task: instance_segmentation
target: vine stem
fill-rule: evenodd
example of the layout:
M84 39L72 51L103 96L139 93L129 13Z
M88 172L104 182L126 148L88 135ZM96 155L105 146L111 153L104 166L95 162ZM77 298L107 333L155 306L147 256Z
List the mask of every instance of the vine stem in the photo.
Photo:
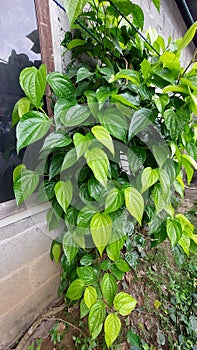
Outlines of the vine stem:
M78 327L70 322L61 318L53 317L48 317L43 319L48 321L51 320L52 320L68 324L69 326L77 330L82 334L83 334L84 337L87 337L87 334Z
M180 80L185 74L189 68L193 63L197 62L196 55L197 57L197 49L196 49L193 56L191 60L184 70L182 74L181 73L178 79L178 83Z

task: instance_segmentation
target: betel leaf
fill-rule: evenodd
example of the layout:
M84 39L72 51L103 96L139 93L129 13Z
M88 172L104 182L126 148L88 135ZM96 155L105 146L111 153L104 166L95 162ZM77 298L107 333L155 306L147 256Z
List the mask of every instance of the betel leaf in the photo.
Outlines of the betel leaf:
M94 178L92 178L88 180L88 192L91 197L96 200L99 200L100 199L102 195L105 190L103 186Z
M77 155L77 159L78 159L85 153L87 149L89 144L91 141L88 142L88 141L85 136L79 133L75 133L73 139L73 140L75 147Z
M74 1L64 0L64 4L69 20L71 28L73 27L74 23L77 18L81 13L84 7L87 2L87 0L76 0Z
M93 91L87 91L86 90L85 95L87 99L87 103L89 108L92 115L97 119L99 108L99 106L98 101L96 97L96 93Z
M67 112L71 107L76 105L77 103L75 96L72 99L63 97L57 99L57 100L54 107L54 119L56 126L56 130L60 129L63 126L61 122L61 116L66 114Z
M92 75L92 74L86 67L82 67L78 70L77 75L77 80L76 82L78 83L83 80L86 79Z
M121 258L119 258L119 259L115 261L115 265L120 271L124 272L128 272L130 271L130 267L129 266L125 260Z
M77 126L84 122L90 115L90 113L89 109L87 105L82 105L76 104L78 105L73 106L66 111L66 112L61 114L61 122L65 125L63 126L70 127Z
M82 298L80 304L80 318L83 318L88 315L89 311L90 311L86 304L84 300L84 298Z
M25 169L23 165L19 165L19 166L15 168L13 175L14 185L14 192L17 204L19 205L20 204L27 198L32 194L38 185L39 181L39 175L32 171Z
M129 140L134 136L138 134L138 133L142 131L152 123L153 119L153 111L146 108L143 108L137 111L133 114L129 128L129 134L128 136Z
M181 225L178 220L174 219L168 219L167 222L167 227L166 225L167 230L166 230L172 246L176 246L175 245L180 239L182 235L182 230Z
M118 336L120 332L121 328L121 322L119 318L116 314L109 314L106 318L104 325L105 341L108 348L111 346Z
M66 99L71 101L75 100L75 91L74 86L71 81L66 75L57 72L53 72L48 75L47 80L51 88L54 92L57 97L62 98L66 98Z
M158 11L159 13L160 11L160 0L152 0L152 1L154 4Z
M55 186L55 194L58 202L65 212L66 212L68 207L70 204L72 200L73 192L73 188L72 184L70 180L65 181L67 182L61 181L57 182L57 183Z
M121 292L117 294L114 299L114 307L118 312L119 313L123 316L129 315L135 308L137 303L137 300L130 295L124 292Z
M28 67L22 70L19 78L20 84L27 97L28 97L33 105L37 108L41 106L41 101L45 92L46 84L46 76L47 72L46 69L46 65L42 64L38 69L35 67Z
M191 244L190 239L187 234L183 234L178 242L178 243L182 248L187 255L189 256L189 252L190 244L190 242Z
M146 159L146 150L143 148L138 147L136 146L132 146L131 149L128 149L127 156L128 161L131 172L135 175L136 172L140 170L140 169L143 165Z
M17 152L18 152L23 148L35 142L36 141L41 139L48 131L52 123L52 120L48 118L49 117L45 114L37 111L30 111L23 116L19 122L17 126L16 132L17 140Z
M92 255L88 254L86 254L81 258L80 263L81 265L86 266L92 265L93 259Z
M125 16L129 16L127 15L131 14L132 8L132 4L130 0L112 0L112 2Z
M96 179L105 187L106 187L107 183L107 178L109 166L109 161L107 156L105 152L99 148L97 147L95 147L90 150L87 150L85 154L85 157L88 165L93 172Z
M57 175L61 173L62 165L63 161L65 156L64 153L57 153L52 159L50 163L49 172L49 180L50 180L56 176Z
M112 94L113 90L111 90L109 86L103 86L99 87L96 91L96 97L99 105L99 109L101 109L105 102Z
M182 39L179 43L178 47L178 51L180 51L187 47L188 45L193 39L196 33L197 27L197 22L194 22L192 25L187 31Z
M91 130L93 134L99 142L101 142L112 154L113 156L114 154L114 148L113 141L108 131L102 126L96 125L98 126L94 126Z
M144 210L144 201L142 196L139 192L139 191L132 187L127 187L124 191L125 199L125 203L128 210L131 215L141 224Z
M83 267L78 267L77 270L78 277L86 283L86 285L89 285L96 281L97 277L97 270L90 266L81 266Z
M101 256L102 254L104 249L107 245L111 236L112 232L112 221L109 215L108 215L101 213L96 213L92 218L90 224L90 228L92 236L94 243L98 250L100 254Z
M116 75L112 75L109 82L113 82L118 80L121 79L125 79L131 81L134 85L139 86L140 84L140 76L139 72L129 69L121 69Z
M142 190L141 188L142 193L144 192L154 184L156 183L159 178L158 169L153 169L150 167L148 167L144 169L141 175Z
M28 112L29 112L30 108L30 99L26 97L24 97L20 99L17 103L18 112L19 118L23 118L21 117Z
M92 339L95 339L100 333L102 329L103 324L106 314L106 307L103 301L101 300L99 300L95 303L94 303L90 310L90 312L88 318L88 325L90 333L92 337Z
M85 288L85 284L82 280L78 279L77 279L72 282L67 291L66 296L67 297L72 300L77 300L81 298L83 294Z
M52 250L52 255L55 260L56 263L58 263L61 253L61 245L56 243L54 245L53 243Z
M172 140L177 141L177 140L179 136L179 130L180 132L182 128L182 124L177 113L172 110L173 109L169 109L164 112L164 118L166 127L168 130L172 139Z
M82 209L79 213L77 219L77 226L80 227L84 228L88 228L90 224L90 222L95 213L96 213L96 209L92 208L92 207L90 208L87 206L83 208Z
M40 151L41 152L46 150L50 150L51 151L57 148L60 148L68 146L71 142L72 144L72 140L69 135L65 133L60 131L57 131L52 133L48 136L47 136L44 142L43 146Z
M88 308L90 309L92 306L97 300L97 293L95 288L91 286L89 286L85 289L84 296L84 301Z
M107 254L109 258L113 261L115 261L119 259L120 257L120 252L124 245L125 239L125 238L123 235L122 237L118 234L115 232L113 232L112 235L111 241L108 245L106 249Z
M124 116L116 107L111 107L107 109L106 108L105 112L99 113L98 117L101 124L110 134L116 138L125 142L126 142L127 132L128 127L126 118Z
M77 155L76 150L77 149L73 148L69 150L66 154L63 161L61 169L61 172L65 170L74 165L77 161Z
M123 205L124 201L124 195L122 191L117 188L112 188L114 189L111 189L106 198L105 205L105 214L107 214L113 212L117 210Z
M113 301L118 289L118 286L115 279L112 274L106 273L105 273L102 279L101 286L102 293L103 297L107 302L110 307L113 303Z
M68 44L67 47L68 50L71 50L76 47L82 46L87 43L85 42L87 41L80 39L75 39L71 40Z
M141 7L136 4L132 3L131 15L132 15L133 20L133 24L137 27L143 29L144 23L144 14L141 8Z
M78 252L78 248L76 247L76 243L75 243L71 233L69 232L67 232L64 236L62 241L62 245L64 253L68 261L69 265L70 265L77 254Z

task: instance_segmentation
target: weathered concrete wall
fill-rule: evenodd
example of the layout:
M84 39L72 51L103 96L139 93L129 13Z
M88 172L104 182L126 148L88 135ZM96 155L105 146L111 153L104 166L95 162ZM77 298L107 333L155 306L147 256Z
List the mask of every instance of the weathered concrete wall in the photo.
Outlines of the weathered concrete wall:
M0 205L0 304L0 350L6 349L9 344L13 342L51 302L57 298L57 289L59 281L59 268L55 263L50 260L49 253L51 241L51 236L46 234L46 212L48 204L38 206L36 199L32 198L28 205L23 205L19 208L16 207L15 201L11 201Z
M134 2L140 5L144 11L145 21L144 29L147 30L150 26L156 29L159 35L160 35L167 41L170 36L175 40L176 39L183 37L183 36L187 30L187 28L181 14L175 1L173 0L161 0L161 4L160 15L151 0L135 0ZM182 60L183 65L186 65L190 61L195 49L193 43L187 48L183 51Z

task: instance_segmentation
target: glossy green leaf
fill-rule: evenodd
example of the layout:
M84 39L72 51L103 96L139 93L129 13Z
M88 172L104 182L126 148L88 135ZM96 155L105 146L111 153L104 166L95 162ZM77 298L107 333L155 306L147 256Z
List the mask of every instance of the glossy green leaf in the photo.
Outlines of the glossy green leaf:
M115 232L115 234L113 231L111 239L111 243L107 245L106 251L109 258L110 259L113 261L115 261L119 259L120 257L120 252L124 245L125 240L124 236L122 237Z
M103 106L106 101L107 100L108 100L112 93L112 92L109 86L102 86L96 90L96 96L99 106L99 110Z
M190 238L185 234L183 234L179 241L178 242L178 243L182 248L187 255L189 256L190 240Z
M112 82L116 81L120 79L125 79L131 81L134 85L139 86L140 84L140 74L136 71L129 69L122 69L115 75L111 77L110 82Z
M75 133L73 139L73 140L75 147L77 155L77 159L78 159L86 152L88 145L88 144L87 140L85 136L79 133Z
M52 133L48 136L47 136L45 140L42 148L40 152L47 150L53 151L54 149L59 148L65 147L72 143L72 140L69 135L60 131L57 131Z
M61 129L63 125L61 121L61 116L66 114L69 109L77 104L76 98L73 94L72 99L71 97L69 98L62 97L57 99L57 100L54 107L54 119L56 126L56 130Z
M122 113L117 108L113 107L109 108L104 112L100 113L99 113L98 117L101 124L109 133L110 134L116 138L125 142L126 142L127 132L128 127L126 119Z
M92 75L92 74L86 67L82 67L78 70L77 75L77 80L76 82L78 83L83 80L86 79Z
M90 311L86 304L84 300L84 298L82 298L80 304L80 318L83 318L88 315L89 311Z
M48 118L48 116L40 112L34 111L30 111L23 116L19 122L17 126L16 132L17 140L17 152L18 152L23 148L35 142L36 141L41 139L48 131L52 123L52 120Z
M98 200L101 198L104 191L104 187L94 178L92 178L88 180L88 190L89 194L93 199Z
M90 116L90 112L87 106L83 105L78 105L71 107L65 114L61 114L61 122L65 125L63 126L70 127L77 126L81 124Z
M56 176L61 173L62 168L62 164L65 156L64 153L59 153L54 156L53 157L50 163L49 174L49 180L50 180Z
M144 14L141 8L141 7L136 4L132 3L132 9L131 13L133 20L133 24L138 28L139 28L143 29L144 23Z
M115 260L115 265L120 271L124 272L128 272L130 271L130 267L129 266L125 260L121 258L119 258L116 262Z
M55 243L52 247L52 254L56 262L57 263L58 263L61 253L61 248L60 244Z
M62 165L61 172L65 170L74 165L77 161L77 155L76 150L77 149L73 148L67 152L64 158Z
M62 241L62 245L64 253L67 259L69 264L71 264L71 263L77 254L78 253L78 249L74 240L71 233L69 232L67 232L64 236Z
M180 239L182 235L182 229L180 223L175 219L168 219L167 222L167 227L166 225L167 230L167 234L170 240L172 246L176 246L175 245Z
M142 131L148 126L152 123L153 118L153 114L152 110L146 109L147 108L143 108L137 111L133 114L129 128L129 134L128 136L130 140L134 135L136 135Z
M53 90L57 97L62 98L66 98L66 100L71 100L72 102L74 98L75 100L75 91L74 86L70 79L65 75L61 73L55 72L53 72L48 75L47 80L52 90Z
M104 249L107 245L111 236L112 232L112 222L110 216L102 213L96 213L92 218L90 224L90 228L92 236L94 243L98 250L100 254L101 256L102 254Z
M121 106L122 109L123 106L120 105L123 105L124 105L132 108L137 110L139 105L139 102L137 98L130 94L126 92L127 93L118 94L114 94L112 97L112 102L117 103L117 108L121 109L120 108L120 106ZM130 110L130 113L127 115L125 116L129 117L133 114Z
M70 50L71 50L76 47L82 46L87 43L85 42L87 41L80 39L75 39L71 40L67 46L67 49Z
M89 108L92 115L97 119L99 108L99 106L98 101L96 97L96 93L93 91L87 91L86 90L85 95L87 99L87 103Z
M132 2L131 4L130 0L112 0L112 3L117 6L117 7L125 16L129 16L127 15L131 14L132 10Z
M142 148L136 146L132 146L132 148L130 149L128 149L127 158L131 172L135 175L136 172L140 170L140 169L143 165L146 159L146 150Z
M116 314L109 314L106 318L104 325L105 341L108 348L112 345L118 336L120 332L121 328L121 322L119 318Z
M113 212L117 210L123 205L124 201L124 195L122 191L117 188L114 188L110 190L106 198L105 205L105 214L107 214Z
M87 0L78 0L72 1L68 0L64 0L64 4L69 20L72 29L74 23L77 18L81 13L84 7L87 2Z
M91 130L96 139L104 145L112 154L113 156L114 154L114 148L113 141L108 131L102 126L96 125L98 126L94 126Z
M97 293L95 288L91 286L89 286L85 289L84 296L84 301L88 308L90 309L92 306L97 300Z
M95 339L100 333L102 329L102 328L106 313L106 307L103 301L101 300L99 300L91 307L90 312L88 318L88 325L90 333L92 337L92 339Z
M173 110L169 109L164 112L164 116L165 124L167 128L170 133L171 136L174 141L178 141L177 140L179 136L179 132L177 131L180 131L182 127L180 121L179 117L178 116Z
M24 97L20 99L17 103L19 118L23 118L21 117L28 112L29 112L30 108L30 102L29 98L25 97Z
M88 165L91 169L93 172L96 179L97 179L105 188L107 184L107 180L109 165L109 161L107 156L105 152L99 148L97 147L95 147L90 150L87 150L85 154L85 157Z
M189 44L193 39L196 33L197 27L197 22L194 22L190 28L189 28L180 42L178 46L178 50L180 51L187 47Z
M57 182L57 183L55 186L55 194L58 202L65 212L66 212L68 207L70 204L72 200L73 192L73 188L72 184L70 180L65 181L67 182L61 181Z
M152 1L154 4L158 11L159 13L160 11L160 0L152 0Z
M169 99L168 95L164 94L160 94L158 95L154 95L153 97L153 101L154 101L157 108L160 113L163 113L165 109L165 108L169 102Z
M20 84L27 97L30 99L31 103L37 107L37 108L41 106L41 101L45 92L46 84L46 73L47 75L46 69L46 65L42 64L38 69L35 67L28 67L22 70L19 78Z
M83 209L79 212L77 220L77 225L78 227L87 228L90 226L90 222L92 218L96 212L96 209L92 208L89 208L88 206L83 208L81 208Z
M144 210L144 201L142 196L135 188L131 187L127 187L124 191L125 199L125 203L128 210L131 215L141 224Z
M115 278L111 274L107 273L105 273L102 279L101 286L102 293L103 297L107 302L110 307L113 303L114 298L117 292L118 288Z
M142 193L144 192L154 184L158 181L159 178L158 169L153 169L150 167L148 167L144 169L141 176L142 190L141 188Z
M93 258L91 254L85 254L82 258L81 257L80 264L86 266L92 265L93 259Z
M164 169L159 169L159 176L162 192L163 200L166 201L169 197L171 193L171 186L170 179L167 173Z
M114 299L114 307L122 316L126 316L130 314L135 308L137 303L137 300L135 299L130 295L124 292L121 292L117 294Z
M38 185L39 181L39 175L36 173L32 171L25 169L23 165L19 165L14 171L13 177L14 183L14 192L17 204L18 205L19 205L34 192Z
M179 93L177 92L183 93L187 95L189 94L189 92L188 88L183 85L179 84L181 85L170 85L166 86L163 90L164 93L172 92L176 92Z
M77 267L77 271L78 277L82 280L83 280L86 285L89 285L95 282L97 278L97 272L93 267L89 266L83 266L81 267Z
M85 283L79 279L77 279L73 281L69 287L66 294L66 297L72 300L77 300L81 298L83 294L85 287Z

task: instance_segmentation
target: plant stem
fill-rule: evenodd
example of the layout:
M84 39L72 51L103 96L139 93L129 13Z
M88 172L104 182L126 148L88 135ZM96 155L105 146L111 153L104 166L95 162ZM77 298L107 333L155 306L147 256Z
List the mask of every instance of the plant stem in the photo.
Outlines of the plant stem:
M193 63L197 62L196 55L197 57L197 49L196 49L192 58L188 65L186 67L182 74L181 73L178 79L178 83L180 80L185 74L189 68Z
M44 320L49 320L47 321L52 320L57 321L68 324L68 325L77 330L86 338L87 336L87 334L81 329L70 322L61 318L55 317L46 317L48 318L44 318Z

